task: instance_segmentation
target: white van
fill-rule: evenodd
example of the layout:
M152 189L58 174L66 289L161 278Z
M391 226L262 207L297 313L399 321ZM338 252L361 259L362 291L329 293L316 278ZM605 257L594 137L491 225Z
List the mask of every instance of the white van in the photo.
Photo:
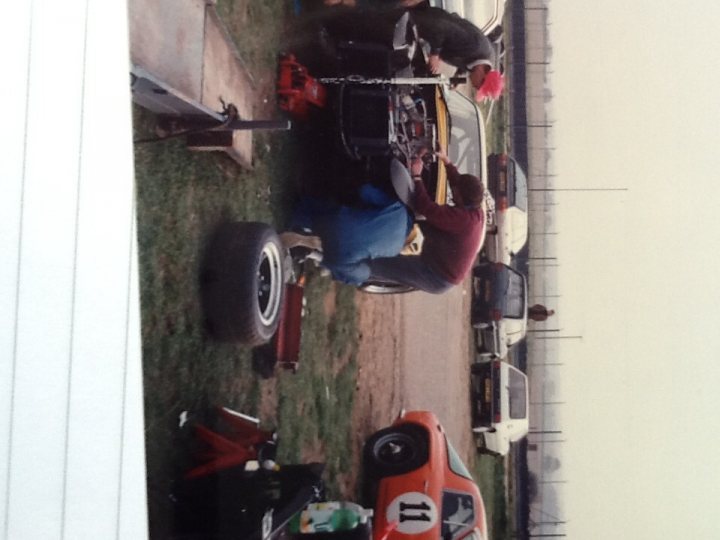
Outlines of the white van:
M528 380L526 375L518 369L506 362L496 360L491 362L477 362L471 366L472 414L472 427L478 449L481 452L495 455L505 455L509 452L511 443L517 442L527 435L529 428L529 415L528 411L529 401Z

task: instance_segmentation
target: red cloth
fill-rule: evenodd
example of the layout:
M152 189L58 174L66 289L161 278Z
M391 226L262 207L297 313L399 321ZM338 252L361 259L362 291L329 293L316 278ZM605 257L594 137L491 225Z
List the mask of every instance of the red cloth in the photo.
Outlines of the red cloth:
M456 188L453 193L456 206L440 205L431 200L422 182L416 182L415 201L414 210L426 217L426 221L421 223L424 240L421 258L427 265L450 283L459 284L471 270L480 248L485 219L483 209L464 209L462 198ZM447 165L448 177L451 189L455 184L460 174L453 165Z

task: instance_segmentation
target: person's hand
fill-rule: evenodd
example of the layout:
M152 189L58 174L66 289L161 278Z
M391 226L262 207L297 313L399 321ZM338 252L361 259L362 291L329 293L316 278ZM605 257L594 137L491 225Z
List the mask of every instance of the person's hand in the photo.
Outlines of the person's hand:
M422 148L418 153L411 161L410 166L410 172L413 177L421 176L424 167L423 156L427 153L427 149Z
M415 157L411 162L410 167L410 172L414 180L416 176L421 176L424 167L424 163L421 157Z
M428 68L432 74L440 74L440 59L439 55L435 54L431 54L428 58L428 64L427 62Z
M438 159L442 161L445 165L447 165L451 163L451 161L447 155L442 151L437 151L435 154Z

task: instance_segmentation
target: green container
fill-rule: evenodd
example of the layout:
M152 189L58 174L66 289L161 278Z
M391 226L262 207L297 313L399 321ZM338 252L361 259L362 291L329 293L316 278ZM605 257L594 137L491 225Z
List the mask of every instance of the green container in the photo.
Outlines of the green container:
M366 523L372 512L355 503L343 501L331 501L327 502L309 504L305 509L292 517L288 525L289 532L293 534L307 534L346 531L354 530L360 523Z

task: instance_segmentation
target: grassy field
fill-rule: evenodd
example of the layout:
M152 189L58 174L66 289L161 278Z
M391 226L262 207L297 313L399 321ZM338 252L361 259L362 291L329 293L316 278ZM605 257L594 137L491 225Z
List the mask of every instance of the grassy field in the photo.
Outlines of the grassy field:
M254 139L254 169L248 172L220 153L191 153L180 139L135 145L138 230L139 242L149 504L152 537L164 537L173 519L168 494L186 457L177 437L178 414L184 410L201 411L214 404L225 405L249 414L260 415L265 427L277 428L280 440L279 461L287 463L307 459L327 462L328 491L335 494L340 473L348 469L349 423L355 384L357 337L353 288L336 286L327 279L313 274L306 290L307 303L299 373L282 372L273 380L263 381L251 369L251 350L240 346L215 342L205 334L198 291L198 270L203 249L216 224L229 220L261 221L283 227L298 184L292 168L285 164L297 162L296 144L288 133L255 134ZM273 80L279 40L286 17L284 1L269 2L220 2L218 7L238 43L243 58L257 85ZM134 115L136 139L153 135L154 117L138 108ZM241 32L247 26L265 29L261 32Z

